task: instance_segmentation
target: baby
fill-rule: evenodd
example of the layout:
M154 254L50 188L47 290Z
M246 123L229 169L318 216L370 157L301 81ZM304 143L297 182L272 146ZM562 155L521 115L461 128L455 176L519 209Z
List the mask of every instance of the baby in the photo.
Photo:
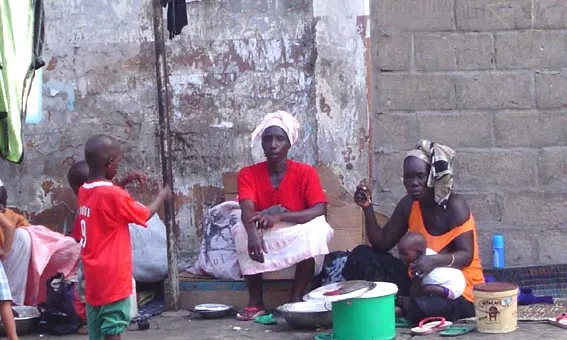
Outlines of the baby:
M461 270L447 267L438 267L422 278L420 285L417 289L412 286L412 292L415 292L412 297L423 295L437 295L449 299L454 300L460 297L464 292L466 285L466 280ZM420 257L426 255L433 255L438 254L433 250L426 247L426 240L421 234L413 232L409 232L399 241L398 248L400 258L403 262L409 265L415 261Z

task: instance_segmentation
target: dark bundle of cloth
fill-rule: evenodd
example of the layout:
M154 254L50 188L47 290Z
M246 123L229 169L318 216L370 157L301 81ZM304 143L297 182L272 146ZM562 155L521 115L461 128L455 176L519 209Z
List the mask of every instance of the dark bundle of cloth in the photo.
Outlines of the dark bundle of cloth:
M177 35L180 35L182 30L188 23L186 4L186 0L161 0L161 4L165 7L167 6L167 28L169 32L169 38L172 39Z

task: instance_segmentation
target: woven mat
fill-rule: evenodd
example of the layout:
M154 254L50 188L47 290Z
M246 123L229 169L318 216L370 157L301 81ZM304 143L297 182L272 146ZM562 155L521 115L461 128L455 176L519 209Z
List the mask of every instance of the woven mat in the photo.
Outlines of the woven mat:
M567 299L555 299L555 304L539 304L524 306L518 306L518 321L523 322L545 321L550 318L554 318L563 313L567 313ZM476 322L476 318L468 318L468 319L459 320L468 323L472 323Z

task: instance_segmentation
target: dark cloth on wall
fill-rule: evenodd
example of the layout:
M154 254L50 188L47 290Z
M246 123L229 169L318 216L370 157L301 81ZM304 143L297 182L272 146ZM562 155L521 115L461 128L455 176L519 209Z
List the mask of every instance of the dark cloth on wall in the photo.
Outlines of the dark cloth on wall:
M162 5L165 7L167 6L167 28L169 32L169 39L173 39L176 35L180 35L182 30L188 23L186 4L186 0L161 0Z

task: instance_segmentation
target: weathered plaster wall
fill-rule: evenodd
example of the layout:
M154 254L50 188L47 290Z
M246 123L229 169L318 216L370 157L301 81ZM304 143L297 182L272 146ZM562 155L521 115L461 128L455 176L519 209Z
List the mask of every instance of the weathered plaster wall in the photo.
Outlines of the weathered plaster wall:
M404 193L400 178L403 152L414 145L420 137L452 145L457 150L456 189L466 195L478 223L481 254L485 265L491 266L491 236L498 231L505 235L508 265L527 265L565 262L565 230L567 219L565 204L567 193L564 164L567 153L565 117L567 82L566 69L567 5L563 0L379 0L372 3L375 78L373 116L375 125L376 179L375 194L382 200L383 210L392 211L394 204Z
M368 174L367 88L368 76L368 3L364 1L256 0L208 1L188 3L189 24L180 36L166 42L172 123L174 181L177 198L177 220L181 230L180 245L186 256L197 250L198 226L204 210L222 200L222 174L262 159L258 146L253 153L250 147L250 133L265 113L281 109L296 115L302 124L300 139L292 151L292 158L313 164L323 162L330 165L347 186L352 187ZM120 0L113 3L97 0L88 2L66 1L46 1L47 30L45 56L49 64L45 73L44 119L38 126L25 126L27 150L24 165L2 165L0 176L7 183L12 203L31 216L34 221L58 230L68 229L72 221L73 195L66 187L65 174L72 163L83 158L83 145L88 136L101 132L115 135L123 141L124 155L122 169L137 168L146 171L155 180L159 180L160 163L156 137L157 105L151 2L147 1L133 3ZM136 195L145 201L149 195L136 190Z
M106 1L66 1L45 1L46 29L44 57L48 64L44 73L44 116L39 125L28 125L24 127L26 149L25 160L21 166L3 162L0 168L0 177L6 184L10 196L9 203L28 214L33 222L46 225L58 231L69 230L73 218L74 196L67 186L65 175L71 164L83 158L83 144L90 135L103 132L114 135L123 142L123 169L134 168L142 169L155 177L159 170L158 155L155 151L156 95L151 7L150 2ZM144 201L144 195L137 196Z
M251 151L249 135L265 113L281 109L289 111L297 117L302 125L300 140L292 150L292 158L313 164L320 162L330 164L349 186L368 174L366 134L367 118L365 46L366 22L363 1L341 6L347 11L336 11L336 4L308 0L296 1L208 1L188 3L190 25L185 28L181 37L167 43L174 119L172 126L174 133L174 166L176 189L184 194L178 218L182 232L181 249L196 250L199 231L198 224L204 210L222 199L221 185L221 173L233 171L262 158L259 146Z

